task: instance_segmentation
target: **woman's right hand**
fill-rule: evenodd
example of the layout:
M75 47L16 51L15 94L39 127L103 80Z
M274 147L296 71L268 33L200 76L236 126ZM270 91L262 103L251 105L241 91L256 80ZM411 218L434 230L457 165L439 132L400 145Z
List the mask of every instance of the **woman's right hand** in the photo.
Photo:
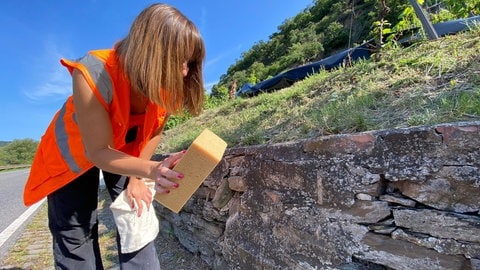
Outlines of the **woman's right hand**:
M156 172L156 181L155 188L156 192L160 194L169 193L171 188L178 188L180 184L176 182L181 179L185 176L183 174L176 172L172 170L174 167L180 160L184 155L186 151L180 151L182 152L175 153L171 155L159 163Z

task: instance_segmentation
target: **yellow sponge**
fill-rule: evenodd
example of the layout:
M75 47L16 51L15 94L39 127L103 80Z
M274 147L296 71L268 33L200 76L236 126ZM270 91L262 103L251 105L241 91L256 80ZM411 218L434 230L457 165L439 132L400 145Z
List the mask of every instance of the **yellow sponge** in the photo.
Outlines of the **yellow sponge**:
M206 128L191 144L182 158L173 169L175 171L183 174L184 178L178 181L180 187L172 189L170 193L166 194L155 194L155 200L164 206L176 213L178 213L188 200L217 165L221 160L226 149L227 143L211 131Z

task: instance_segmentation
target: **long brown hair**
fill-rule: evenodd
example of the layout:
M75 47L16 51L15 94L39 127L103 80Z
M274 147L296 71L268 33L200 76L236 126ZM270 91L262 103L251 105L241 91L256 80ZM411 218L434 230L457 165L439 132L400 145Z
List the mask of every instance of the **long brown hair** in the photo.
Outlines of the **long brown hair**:
M186 111L193 115L197 115L202 111L205 93L203 82L202 68L205 57L205 48L203 40L196 26L176 8L165 4L153 4L142 11L134 21L128 35L122 40L116 44L116 51L124 70L133 90L141 93L151 101L165 108L169 113L176 114ZM185 78L182 74L182 64L187 62L189 72Z

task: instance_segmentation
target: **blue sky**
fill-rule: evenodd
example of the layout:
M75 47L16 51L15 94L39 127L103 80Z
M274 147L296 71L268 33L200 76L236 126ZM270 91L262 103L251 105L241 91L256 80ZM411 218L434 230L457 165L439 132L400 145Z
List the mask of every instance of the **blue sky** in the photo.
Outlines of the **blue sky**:
M0 48L2 63L0 67L0 131L0 141L29 138L39 140L54 114L71 93L71 79L66 69L59 64L59 58L75 59L81 57L88 51L94 49L111 48L114 43L126 35L131 23L138 13L154 1L130 0L86 0L82 1L64 0L35 0L9 1L0 1L0 33L1 37ZM196 24L204 38L207 50L207 57L204 68L205 88L210 89L236 60L256 42L268 40L269 36L278 30L278 26L311 5L313 0L205 0L201 1L183 0L162 1L175 6Z

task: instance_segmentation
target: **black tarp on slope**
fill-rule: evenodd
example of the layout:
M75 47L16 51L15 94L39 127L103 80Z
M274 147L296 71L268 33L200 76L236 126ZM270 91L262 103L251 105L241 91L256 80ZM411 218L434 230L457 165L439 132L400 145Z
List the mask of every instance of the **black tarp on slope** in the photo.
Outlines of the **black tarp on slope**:
M362 59L369 59L371 55L371 48L374 48L373 39L361 45L350 49L348 49L318 61L289 70L252 86L251 84L245 84L237 91L236 95L241 96L248 97L257 95L263 92L270 92L291 86L295 82L303 79L312 74L317 73L322 69L329 70L348 62L353 62ZM438 23L433 25L439 37L465 31L476 25L480 24L480 16L476 16L463 19L461 19ZM408 44L420 39L421 37L419 29L413 29L414 34L399 40L399 44Z
M318 61L289 70L266 80L249 87L246 83L236 94L240 96L253 96L263 92L270 92L291 86L295 82L303 79L312 74L317 73L322 69L328 70L339 66L345 62L353 62L361 58L368 59L371 53L369 48L373 45L370 41L361 45L338 53Z

